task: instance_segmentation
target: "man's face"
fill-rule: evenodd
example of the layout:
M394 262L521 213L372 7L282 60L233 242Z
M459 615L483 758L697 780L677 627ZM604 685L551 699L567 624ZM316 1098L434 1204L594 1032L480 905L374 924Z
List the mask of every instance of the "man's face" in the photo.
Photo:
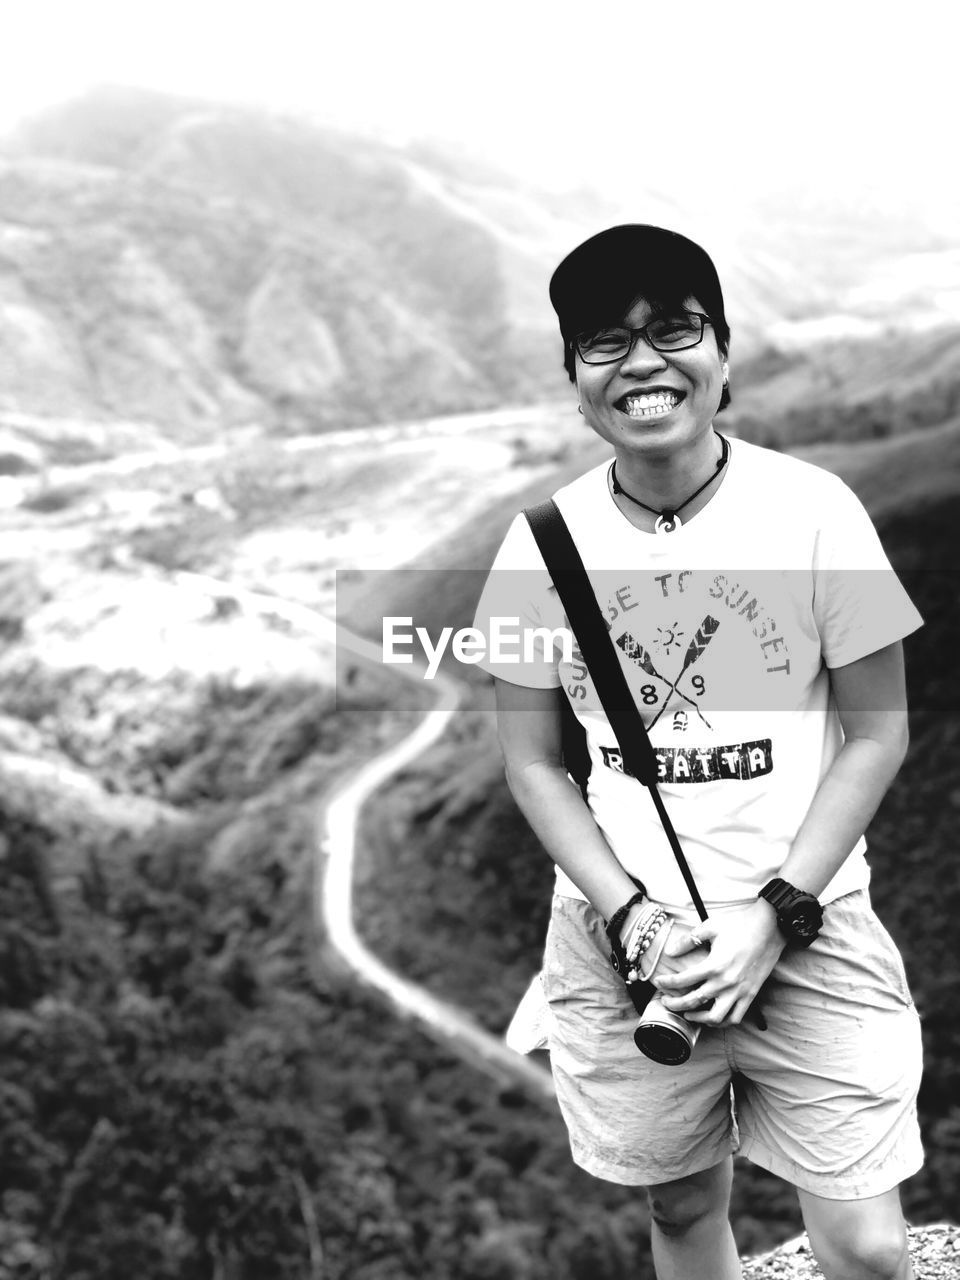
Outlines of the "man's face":
M723 383L722 359L712 325L706 324L701 342L696 346L677 351L657 352L642 338L638 338L626 356L607 364L587 364L577 355L576 364L577 387L585 421L620 453L651 456L671 453L697 440L709 431L719 405ZM639 297L620 321L625 327L640 328L655 315L647 302ZM702 306L692 296L684 302L685 309L702 313Z

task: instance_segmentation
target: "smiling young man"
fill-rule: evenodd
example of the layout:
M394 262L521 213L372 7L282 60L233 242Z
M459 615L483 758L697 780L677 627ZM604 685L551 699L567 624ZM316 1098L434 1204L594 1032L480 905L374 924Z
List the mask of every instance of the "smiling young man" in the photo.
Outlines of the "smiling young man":
M898 953L870 906L863 832L904 756L906 719L901 640L920 624L858 500L836 477L792 458L722 437L713 421L729 401L728 330L719 280L707 253L684 236L652 226L611 227L578 247L556 268L550 291L585 423L612 446L614 457L555 494L609 626L613 648L656 751L662 794L710 917L700 924L647 790L628 773L581 654L549 650L509 664L484 663L496 680L499 729L510 790L558 868L543 973L551 1063L575 1161L600 1178L647 1188L654 1255L660 1280L731 1280L741 1274L727 1215L734 1151L795 1184L811 1242L828 1280L907 1280L911 1276L898 1185L923 1163L915 1107L920 1070L919 1026ZM506 535L477 610L478 627L506 614L550 633L568 624L527 522L521 515ZM666 1006L702 1031L683 1066L640 1055L631 1034L635 1014L623 982L608 963L611 943L639 959L661 927L662 960L653 977ZM561 700L568 700L585 733L592 768L584 799L563 768ZM766 1021L745 1017L760 992Z

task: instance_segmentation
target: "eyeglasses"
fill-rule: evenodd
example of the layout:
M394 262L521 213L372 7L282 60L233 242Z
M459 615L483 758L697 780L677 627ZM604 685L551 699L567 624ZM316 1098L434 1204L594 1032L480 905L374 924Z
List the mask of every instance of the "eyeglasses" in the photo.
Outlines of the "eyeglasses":
M632 350L637 338L642 337L654 350L668 352L687 349L698 345L703 338L704 326L711 321L703 313L683 312L672 315L657 316L641 328L609 326L580 333L574 338L574 344L582 360L589 364L606 364L622 359Z

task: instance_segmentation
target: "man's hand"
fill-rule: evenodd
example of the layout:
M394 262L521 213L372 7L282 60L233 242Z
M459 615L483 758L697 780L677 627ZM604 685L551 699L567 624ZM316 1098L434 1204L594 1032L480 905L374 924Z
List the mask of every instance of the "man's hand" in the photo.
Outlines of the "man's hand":
M664 997L664 1006L691 1021L713 1026L732 1026L740 1023L781 954L785 943L776 923L776 915L767 902L759 900L742 908L726 910L687 931L675 930L677 937L670 938L665 955L671 957L673 973L661 972L667 967L661 963L653 981ZM704 955L703 944L707 944L709 950Z
M667 933L666 942L656 961L655 969L658 974L682 973L702 955L701 943L691 940L691 929L670 920L668 915L665 927ZM659 903L645 898L643 903L632 909L620 931L620 942L625 951L638 926L644 921L648 922L652 909L662 909ZM650 957L657 951L658 934L644 964L641 960L641 967L645 972L649 970Z

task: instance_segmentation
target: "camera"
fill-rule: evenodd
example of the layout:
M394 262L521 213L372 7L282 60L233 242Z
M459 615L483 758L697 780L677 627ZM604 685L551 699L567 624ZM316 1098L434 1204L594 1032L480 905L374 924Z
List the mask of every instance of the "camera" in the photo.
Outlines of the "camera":
M633 971L626 971L629 963L624 952L622 961L615 955L611 957L617 970L622 964L629 993L640 1013L639 1023L634 1033L636 1047L649 1058L664 1065L680 1065L689 1059L701 1029L699 1024L689 1022L681 1015L666 1008L656 990L644 1005L640 993L652 983L658 974L677 972L684 966L665 954L666 943L675 923L661 910L651 919L640 917L633 938L640 938Z
M649 1058L664 1065L680 1065L688 1060L701 1030L701 1026L689 1022L679 1014L664 1008L660 995L654 995L646 1005L634 1034L636 1047Z

